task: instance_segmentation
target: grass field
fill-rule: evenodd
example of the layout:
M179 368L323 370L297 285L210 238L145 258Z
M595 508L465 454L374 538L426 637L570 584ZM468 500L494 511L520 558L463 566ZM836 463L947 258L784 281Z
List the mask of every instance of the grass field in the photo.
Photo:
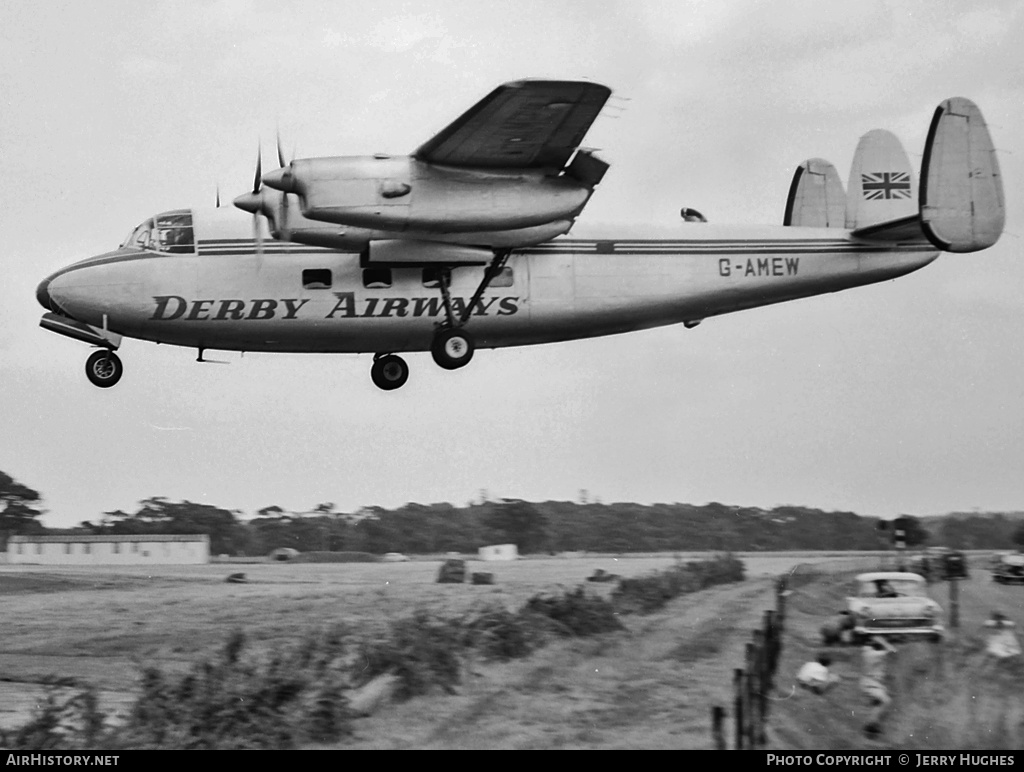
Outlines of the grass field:
M794 671L817 650L817 630L826 615L840 607L846 586L831 572L874 567L877 557L852 563L827 556L757 556L746 559L748 580L680 597L659 613L623 618L627 631L555 642L525 659L502 664L471 662L456 694L433 694L392 705L355 723L355 736L341 748L710 748L710 706L730 706L732 671L743 662L743 649L766 609L773 607L772 578L801 563L816 563L824 573L813 581L796 585L770 725L773 748L851 748L871 745L859 732L855 651L839 652L840 669L847 677L837 690L821 698L792 690ZM216 564L184 567L64 568L0 566L0 604L5 622L0 664L0 726L22 723L41 696L40 682L50 676L71 677L97 685L105 709L124 707L135 697L140 669L148 663L182 671L222 646L232 631L243 630L256 647L271 651L330 624L371 633L421 608L446 617L494 601L516 609L533 595L584 586L596 594L609 593L612 585L584 582L597 569L632 577L671 566L673 556L587 557L578 559L530 559L507 563L471 563L471 569L495 573L495 585L447 585L434 583L440 559L383 564ZM1019 741L1019 682L1013 673L980 679L980 626L994 605L1022 621L1024 589L992 585L985 572L978 571L963 587L961 632L948 647L903 646L899 658L900 691L886 743L927 747L974 726L988 728L990 746ZM244 571L246 584L225 583L227 574Z

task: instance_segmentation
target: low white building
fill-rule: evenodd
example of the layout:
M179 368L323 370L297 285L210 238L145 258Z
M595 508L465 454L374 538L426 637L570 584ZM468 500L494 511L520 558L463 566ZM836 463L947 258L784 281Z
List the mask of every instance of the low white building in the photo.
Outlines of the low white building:
M209 562L209 536L205 534L193 535L81 535L11 536L7 546L7 563L12 564L63 565L189 564L205 564Z
M503 544L499 545L490 545L478 548L478 558L483 561L510 561L518 559L518 553L516 544Z

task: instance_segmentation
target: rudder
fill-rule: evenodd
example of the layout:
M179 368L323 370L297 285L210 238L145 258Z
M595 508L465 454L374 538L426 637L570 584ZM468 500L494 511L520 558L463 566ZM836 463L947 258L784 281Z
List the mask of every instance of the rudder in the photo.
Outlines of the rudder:
M918 215L918 201L916 181L907 155L897 137L889 131L876 129L864 135L858 143L851 168L846 200L846 227L850 229L861 229L877 224Z
M842 183L834 166L824 159L813 158L805 161L796 169L791 184L784 216L784 225L789 226L818 227L845 227L846 195Z
M1001 174L990 134L979 108L968 99L957 97L943 101L935 111L925 147L921 174L920 209L923 231L934 246L945 251L962 253L978 251L994 245L1001 235L1005 221L1005 204Z

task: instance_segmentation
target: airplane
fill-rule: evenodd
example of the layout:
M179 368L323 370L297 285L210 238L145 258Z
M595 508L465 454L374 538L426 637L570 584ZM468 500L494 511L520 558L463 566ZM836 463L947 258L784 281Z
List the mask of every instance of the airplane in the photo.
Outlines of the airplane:
M830 162L814 157L799 165L792 179L782 225L743 226L710 224L696 209L682 209L680 222L623 229L575 224L609 166L581 142L612 92L608 87L587 81L523 80L502 84L411 154L284 159L278 139L278 169L264 174L259 152L253 188L226 207L170 210L146 219L116 249L63 267L38 284L42 328L96 346L86 364L86 375L95 386L109 388L120 380L124 368L116 352L125 337L198 349L198 362L207 350L373 354L371 381L386 392L405 385L410 371L400 353L430 351L438 366L454 371L469 364L477 348L500 348L610 335L681 323L689 329L710 317L888 280L920 269L944 253L983 251L998 241L1006 218L1002 181L992 140L979 108L965 97L946 99L934 110L918 181L899 139L877 128L860 138L846 188Z

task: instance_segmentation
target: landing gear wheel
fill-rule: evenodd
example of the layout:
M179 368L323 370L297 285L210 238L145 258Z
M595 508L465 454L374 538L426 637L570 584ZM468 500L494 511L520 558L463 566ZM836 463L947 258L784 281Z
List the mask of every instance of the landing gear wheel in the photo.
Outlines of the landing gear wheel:
M386 355L375 359L371 369L371 379L376 386L383 390L394 390L399 388L408 381L409 371L407 363L400 357L396 355Z
M472 338L465 332L459 328L442 328L436 333L431 346L431 352L434 360L440 367L450 370L454 370L462 367L469 363L472 358L475 348Z
M123 373L123 366L118 356L112 351L102 349L91 354L87 360L86 367L86 374L91 383L100 388L108 388L116 384L120 379Z

